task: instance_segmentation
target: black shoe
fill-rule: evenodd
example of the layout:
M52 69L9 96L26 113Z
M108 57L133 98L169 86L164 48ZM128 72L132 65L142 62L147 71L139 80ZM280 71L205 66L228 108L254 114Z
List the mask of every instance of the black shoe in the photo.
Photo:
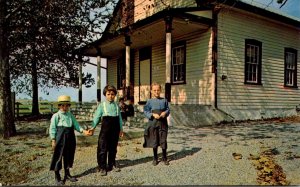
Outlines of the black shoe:
M63 186L65 184L63 180L59 180L61 181L56 181L56 185L59 186Z
M74 182L78 181L75 177L71 176L70 173L69 169L65 169L65 174L64 181L68 180L72 182Z
M113 166L109 166L108 169L108 171L116 172L120 172L121 171L119 167L114 165Z
M158 160L153 160L152 165L153 163L153 166L159 165L157 164L159 163Z
M107 171L104 169L99 169L99 172L101 176L106 176L107 175Z
M163 159L162 161L164 164L165 165L169 165L169 161L167 159Z
M66 175L64 179L64 181L68 180L72 182L77 182L78 181L77 178L74 177L70 175Z
M163 156L162 161L165 165L169 165L169 160L168 162L167 158L164 158Z
M59 171L55 171L55 181L57 186L61 186L64 185L64 181L62 180L61 179L61 175L60 177Z

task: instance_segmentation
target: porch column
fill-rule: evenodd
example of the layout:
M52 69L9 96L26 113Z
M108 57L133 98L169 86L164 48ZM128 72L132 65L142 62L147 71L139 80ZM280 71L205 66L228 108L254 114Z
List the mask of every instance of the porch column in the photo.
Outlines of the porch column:
M126 46L126 52L125 56L126 62L126 79L125 88L126 86L125 92L127 93L124 93L126 98L125 99L129 98L130 96L130 47L131 43L130 39L131 40L129 35L125 35L125 43L124 43Z
M101 49L97 49L97 101L98 103L101 102Z
M80 54L79 59L80 63L79 64L79 84L78 99L79 105L81 108L82 104L82 57Z
M217 102L218 96L217 97L218 90L217 92L218 84L218 70L217 72L218 66L218 28L218 15L220 11L220 8L218 7L214 7L213 9L212 16L213 20L212 29L212 86L213 86L212 90L212 94L211 105L215 107L216 108L218 108L218 100Z
M170 103L171 95L171 57L172 59L171 54L172 54L171 50L171 46L172 42L171 39L172 33L171 35L172 27L172 17L170 16L166 16L165 19L166 38L166 74L165 91L165 97Z

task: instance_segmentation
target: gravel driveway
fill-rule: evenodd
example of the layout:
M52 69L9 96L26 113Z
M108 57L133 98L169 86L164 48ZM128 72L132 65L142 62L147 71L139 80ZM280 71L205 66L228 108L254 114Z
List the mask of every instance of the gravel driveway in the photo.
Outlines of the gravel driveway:
M169 128L168 145L168 157L170 161L170 165L166 166L160 163L156 166L152 166L152 149L142 147L143 138L139 138L120 141L117 156L118 162L121 168L121 172L108 172L108 176L101 176L96 171L97 162L96 159L96 153L98 133L91 137L77 136L78 140L74 166L71 170L71 174L77 176L79 181L75 183L67 182L66 185L155 185L258 185L256 180L257 176L257 171L248 158L250 154L258 154L265 149L269 148L278 150L280 152L275 157L275 161L282 167L291 185L300 185L300 140L300 123L295 123L289 124L281 122L281 123L252 122L234 125L226 125L215 127L191 128L183 126L172 126ZM45 169L40 172L30 175L30 181L24 185L54 185L54 173ZM130 132L134 131L142 133L143 129L130 129L126 128L124 132ZM232 153L240 153L243 159L235 160ZM159 149L159 155L161 158L161 149Z

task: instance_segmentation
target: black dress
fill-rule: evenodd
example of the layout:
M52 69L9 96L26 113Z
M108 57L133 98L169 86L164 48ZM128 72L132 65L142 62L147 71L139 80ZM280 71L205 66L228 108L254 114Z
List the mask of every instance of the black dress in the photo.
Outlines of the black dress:
M158 119L158 120L152 117L148 122L144 132L144 142L143 147L146 148L156 148L159 146L163 149L167 149L167 138L168 130L167 119L165 118ZM160 115L162 111L158 110L152 110L152 113L155 113Z

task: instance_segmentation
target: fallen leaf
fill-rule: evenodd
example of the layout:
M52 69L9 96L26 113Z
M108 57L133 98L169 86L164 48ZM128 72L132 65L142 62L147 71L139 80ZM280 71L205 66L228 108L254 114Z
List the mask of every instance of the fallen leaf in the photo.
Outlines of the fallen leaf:
M37 157L38 156L35 155L31 156L28 160L28 161L32 161L36 159Z
M137 152L142 152L142 150L140 148L136 147L134 147L134 150Z
M238 160L243 158L242 154L238 153L232 153L232 157L233 156L235 160Z
M258 166L260 166L260 162L258 160L254 160L252 161L253 165L257 167Z
M249 158L247 158L253 160L257 160L261 157L259 155L255 155L249 154Z
M265 166L264 169L263 167L264 172L269 173L273 172L271 171L273 170Z
M294 155L294 158L300 158L300 155Z
M259 162L263 163L269 161L269 159L268 158L263 156L263 158L262 156L259 160Z

